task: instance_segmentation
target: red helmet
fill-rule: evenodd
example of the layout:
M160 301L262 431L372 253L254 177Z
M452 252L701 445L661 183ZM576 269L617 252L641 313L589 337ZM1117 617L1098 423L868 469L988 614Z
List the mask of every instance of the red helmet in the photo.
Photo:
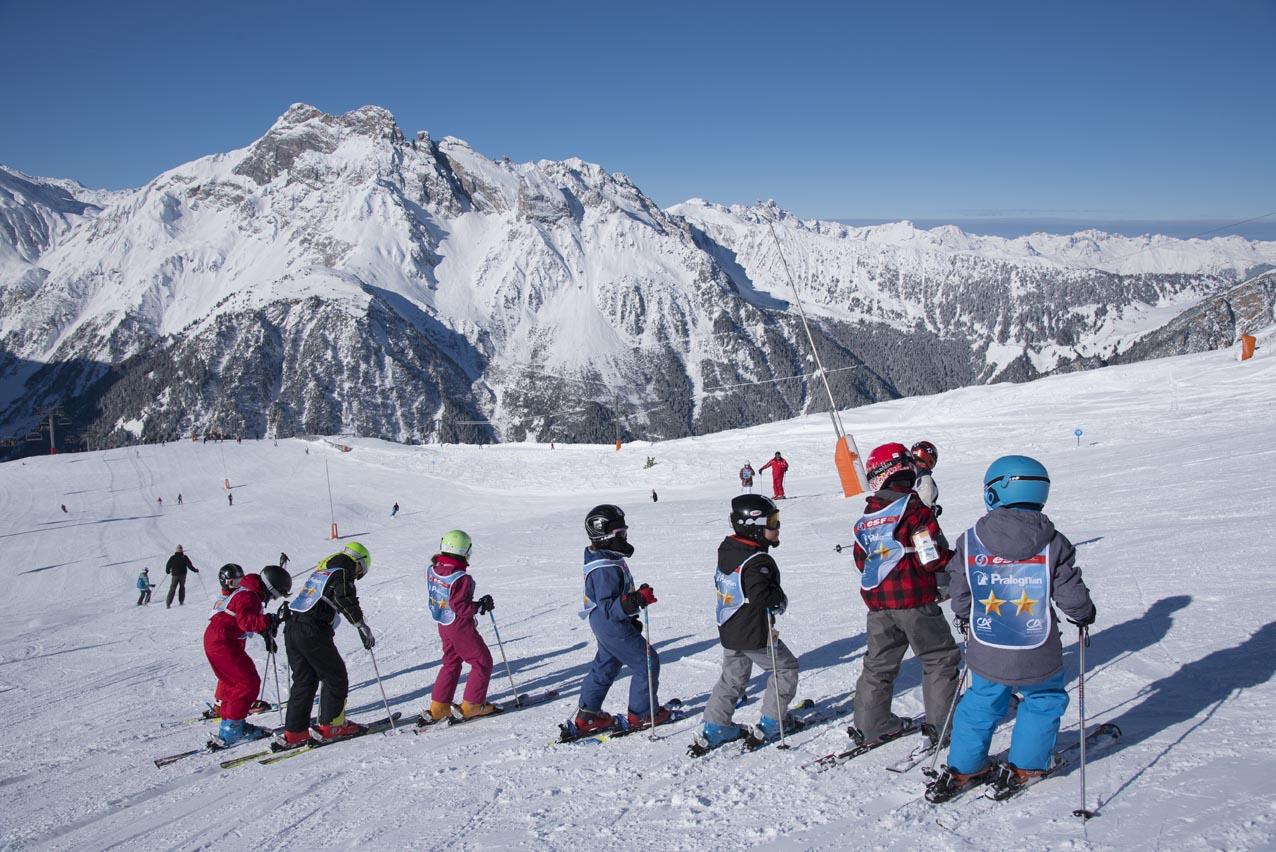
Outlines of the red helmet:
M914 461L917 465L928 470L933 469L937 462L938 454L937 449L933 443L923 440L915 443L911 449L911 454Z
M866 467L870 488L877 491L894 475L903 472L913 472L909 450L901 443L893 442L879 446L870 452Z

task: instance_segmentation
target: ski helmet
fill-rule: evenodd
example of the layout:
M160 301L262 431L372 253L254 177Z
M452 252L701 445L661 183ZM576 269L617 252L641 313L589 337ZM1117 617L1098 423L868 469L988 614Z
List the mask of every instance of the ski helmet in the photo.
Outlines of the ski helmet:
M442 536L439 548L439 553L452 555L463 559L467 559L472 549L472 538L465 532L459 529L449 531Z
M274 598L286 597L290 592L292 583L291 577L287 571L278 565L268 565L263 568L259 575L270 596Z
M984 476L984 502L988 509L1003 507L1022 507L1042 509L1047 501L1050 488L1050 480L1047 469L1038 461L1030 457L1019 455L1010 455L999 458L990 465Z
M765 538L765 530L770 529L780 529L778 506L769 498L758 494L742 494L732 499L729 519L737 536L771 547L777 547L779 542L772 542Z
M588 511L585 521L585 528L592 545L599 549L611 550L626 556L633 555L634 549L627 539L628 529L624 511L614 504L601 504Z
M244 576L244 570L240 565L233 563L227 563L220 568L218 574L219 583L223 588L230 589L238 588L240 582Z
M366 547L357 541L352 541L343 548L342 553L352 558L356 564L356 579L362 579L371 567L371 557L370 553Z
M912 447L910 452L913 460L916 465L927 470L933 469L937 463L938 455L937 449L933 443L923 440L915 443Z
M882 489L888 482L899 474L906 473L915 478L908 449L900 443L892 442L877 447L869 454L866 467L870 488L875 491ZM911 488L912 481L908 484Z

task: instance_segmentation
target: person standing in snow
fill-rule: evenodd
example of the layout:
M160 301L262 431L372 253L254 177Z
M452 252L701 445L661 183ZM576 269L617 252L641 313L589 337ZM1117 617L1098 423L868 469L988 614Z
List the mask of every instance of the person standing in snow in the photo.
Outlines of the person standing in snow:
M790 464L784 459L778 450L772 459L763 465L759 470L765 470L769 468L772 470L772 479L774 499L786 499L783 483L784 477Z
M178 544L173 555L168 558L165 568L165 573L171 577L166 602L166 608L170 608L176 594L180 606L184 604L186 576L188 570L199 573L185 553L182 545Z
M781 586L779 568L769 551L780 545L780 520L777 505L766 496L747 494L733 498L729 518L734 532L720 543L714 577L716 593L716 618L723 651L722 671L704 710L703 745L713 747L745 736L742 727L731 720L738 700L743 696L755 663L770 674L762 701L758 729L764 738L779 736L781 718L787 732L798 727L788 715L788 707L797 691L799 661L773 631L773 617L786 611L788 600Z
M281 552L278 564L282 567L286 569L289 562L290 561L288 556L285 552Z
M220 710L221 722L215 740L220 746L229 747L243 741L269 736L268 730L244 722L262 685L255 665L245 650L246 636L255 633L261 633L269 651L274 648L279 616L263 612L266 602L289 594L291 583L289 575L277 566L268 566L259 574L244 575L241 566L230 563L220 573L242 576L235 591L215 605L204 634L204 647L207 659L218 681L217 692L221 697Z
M60 505L60 506L63 513L68 513L68 510L64 503Z
M914 475L908 450L900 443L889 443L876 448L868 455L867 472L874 493L867 497L865 513L854 525L854 559L861 576L861 595L868 609L866 654L854 697L855 729L864 743L879 742L907 732L909 724L891 712L894 683L905 651L911 649L923 667L924 734L936 743L956 689L960 653L939 605L935 573L946 566L952 554L942 542L941 528L930 509L923 505L912 490Z
M136 588L139 592L137 606L141 606L150 602L154 585L150 582L149 573L149 569L144 567L138 577L136 583Z
M370 553L360 542L351 541L339 552L328 556L318 564L290 605L285 625L285 644L292 677L285 728L278 742L285 747L295 747L308 742L311 706L322 683L317 729L321 739L330 740L356 735L366 730L366 726L346 720L345 709L349 688L347 669L334 641L335 630L343 615L356 629L366 650L376 645L373 633L364 619L355 584L366 575L371 563Z
M496 607L490 594L474 600L475 583L468 571L472 540L463 530L453 530L445 533L427 571L428 603L431 616L437 625L443 651L443 658L433 689L429 716L431 721L438 721L452 714L452 703L464 663L471 667L459 713L465 718L501 713L502 707L485 702L493 664L489 648L478 631L475 616L490 613Z
M183 496L181 492L177 495L177 502L179 506L184 504L183 503Z
M396 501L392 508L391 517L395 517L398 513L400 508L398 503Z
M941 802L968 787L990 779L997 787L1012 789L1048 771L1060 722L1068 704L1060 634L1052 602L1083 632L1096 620L1096 608L1075 561L1075 546L1057 530L1043 511L1050 489L1049 473L1041 462L1027 456L1011 455L995 460L984 476L984 499L988 513L958 539L953 559L952 608L959 631L968 635L966 659L972 678L954 713L947 767L927 789L927 799ZM1020 695L1007 763L994 767L987 758L994 729L1007 712L1012 692Z
M755 471L747 460L745 464L739 471L739 477L742 489L744 493L752 493Z
M230 599L239 588L245 575L241 566L234 563L227 563L220 568L218 573L219 595L213 605L213 613L225 610ZM220 718L224 689L223 682L219 679L215 686L213 703L205 715L209 718ZM266 702L259 700L255 694L248 710L249 715L270 710L270 705ZM268 651L275 653L275 634L272 633L266 640Z
M228 502L228 506L232 506L233 508L233 494L228 492L227 496Z
M632 671L629 691L627 725L634 728L651 725L651 697L658 692L660 660L655 651L643 637L639 610L657 602L653 589L647 583L635 588L626 558L634 554L634 546L628 541L625 514L617 505L605 504L592 508L585 518L585 529L590 542L584 552L584 607L578 615L588 621L598 644L597 653L582 685L577 714L567 727L579 734L593 733L611 728L617 720L601 709L607 694L624 665L628 665ZM671 712L657 703L655 725L670 721ZM649 691L648 668L651 678Z

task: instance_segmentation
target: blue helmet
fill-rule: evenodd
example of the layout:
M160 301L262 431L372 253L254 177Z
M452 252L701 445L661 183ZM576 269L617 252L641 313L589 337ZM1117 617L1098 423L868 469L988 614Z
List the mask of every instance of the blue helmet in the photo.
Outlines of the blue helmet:
M1038 461L1030 457L1019 455L1010 455L999 458L990 465L984 477L984 503L989 510L1000 507L1024 505L1039 509L1043 508L1047 500L1050 488L1050 480L1046 468Z

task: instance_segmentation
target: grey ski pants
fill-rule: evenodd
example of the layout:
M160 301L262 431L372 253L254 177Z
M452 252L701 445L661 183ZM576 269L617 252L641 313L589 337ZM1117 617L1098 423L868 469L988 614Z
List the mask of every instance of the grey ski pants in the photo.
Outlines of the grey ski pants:
M927 721L938 728L943 725L956 690L960 653L938 603L907 609L870 611L867 620L868 643L862 671L857 683L854 701L855 725L870 741L897 728L898 722L891 712L893 689L905 651L911 648L923 667L923 699Z
M761 706L761 715L779 719L781 706L786 713L797 691L799 668L798 660L778 638L775 644L776 666L773 672L769 650L765 648L745 651L724 649L721 675L714 687L704 711L704 721L721 725L730 724L737 701L744 695L754 663L770 673Z

